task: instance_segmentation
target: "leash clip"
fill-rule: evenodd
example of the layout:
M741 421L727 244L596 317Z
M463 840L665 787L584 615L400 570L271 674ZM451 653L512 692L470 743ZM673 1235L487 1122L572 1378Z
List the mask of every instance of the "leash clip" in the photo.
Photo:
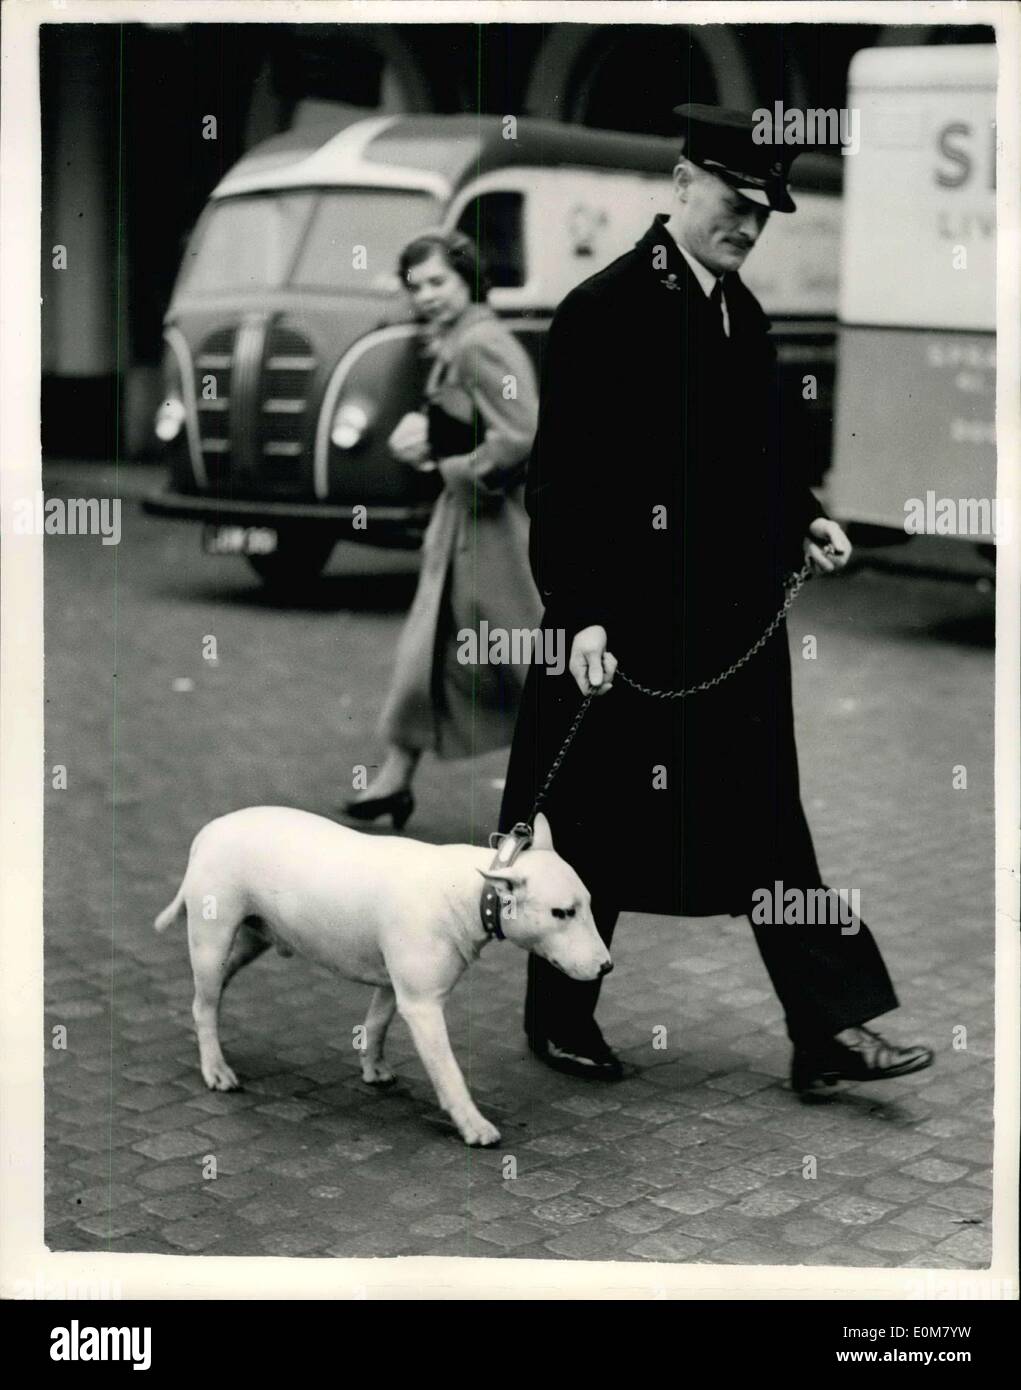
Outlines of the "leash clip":
M492 832L489 837L489 846L497 852L489 870L494 871L499 867L506 867L512 864L523 850L531 845L533 838L533 829L526 822L517 822L509 832Z
M533 828L524 822L517 822L508 833L492 832L489 837L489 846L497 851L488 871L495 874L510 868L522 852L533 843ZM500 940L505 939L501 921L501 912L504 905L503 896L497 886L488 879L484 881L480 897L479 908L481 923L488 936Z

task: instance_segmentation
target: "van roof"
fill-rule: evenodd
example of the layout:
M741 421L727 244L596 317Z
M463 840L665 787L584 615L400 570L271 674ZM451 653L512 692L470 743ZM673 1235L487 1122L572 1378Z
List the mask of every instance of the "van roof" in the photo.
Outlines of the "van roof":
M656 175L669 174L677 158L678 140L662 137L639 136L526 118L518 121L512 138L505 136L505 117L460 115L456 116L423 116L399 120L371 144L371 155L381 161L441 170L456 186L468 178L500 168L523 165L547 167L567 166L627 169Z
M285 132L257 145L236 164L214 190L216 198L240 192L304 185L378 184L419 188L447 197L468 180L500 168L518 165L549 167L566 166L623 169L660 176L670 172L677 154L677 142L664 137L642 137L594 130L548 121L520 118L513 138L504 138L504 117L485 115L420 115L346 120L342 117Z
M634 135L530 118L518 119L512 139L505 136L505 117L494 115L423 115L358 118L338 117L287 131L260 143L244 155L213 190L213 197L302 186L367 186L420 189L444 201L467 182L491 171L518 166L627 170L650 176L669 176L678 154L678 140L667 137ZM793 165L792 187L807 182L815 187L839 185L839 170L807 153Z

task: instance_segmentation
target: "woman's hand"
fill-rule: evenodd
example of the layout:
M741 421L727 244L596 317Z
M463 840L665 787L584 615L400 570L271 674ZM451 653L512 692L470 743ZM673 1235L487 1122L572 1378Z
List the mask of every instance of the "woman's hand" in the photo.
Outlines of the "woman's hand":
M814 573L833 573L843 569L848 562L852 549L850 541L838 523L828 518L818 518L809 526L809 536L804 539L804 553L811 562Z
M388 446L392 455L400 461L411 466L417 466L426 461L429 455L428 426L428 418L421 412L408 412L403 417L389 436Z
M438 460L436 466L445 485L449 487L460 483L471 484L474 480L473 475L467 463L467 456L452 456L447 458Z
M617 667L617 659L606 650L607 636L606 631L602 626L592 625L578 632L573 639L569 663L569 670L576 682L581 693L586 696L593 692L603 696L610 690Z

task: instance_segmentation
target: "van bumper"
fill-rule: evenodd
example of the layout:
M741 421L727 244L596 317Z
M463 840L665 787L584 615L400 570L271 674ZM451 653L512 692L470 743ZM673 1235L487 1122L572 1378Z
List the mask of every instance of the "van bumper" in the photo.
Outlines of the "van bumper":
M239 499L194 495L167 490L149 494L140 501L145 513L171 518L196 520L210 525L235 525L269 527L281 531L293 528L371 544L411 547L418 545L431 513L433 503L420 503L396 506L367 504L366 525L354 527L355 504L286 502L255 499Z

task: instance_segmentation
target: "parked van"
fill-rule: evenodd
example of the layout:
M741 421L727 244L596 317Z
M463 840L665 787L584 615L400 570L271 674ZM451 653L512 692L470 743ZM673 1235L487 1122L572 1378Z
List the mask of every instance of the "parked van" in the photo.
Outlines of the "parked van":
M905 542L911 534L928 533L975 541L991 556L995 535L995 328L996 292L995 119L997 59L995 44L864 49L853 57L849 74L849 104L861 111L862 148L847 164L835 455L828 495L830 507L865 543Z
M385 441L404 412L420 408L425 374L417 327L394 270L401 247L426 226L458 227L479 242L494 286L489 300L537 362L553 310L571 288L633 245L658 211L668 210L677 142L507 117L411 116L364 119L340 129L298 129L268 140L245 155L217 186L194 229L165 319L165 392L155 427L169 458L170 488L146 500L147 511L202 521L207 551L244 555L264 580L289 581L318 574L338 539L401 546L417 544L435 497L436 475L416 472L391 458ZM818 376L819 455L827 453L839 247L839 157L805 156L795 164L798 215L773 219L744 277L776 320L782 358L800 377L809 362Z

